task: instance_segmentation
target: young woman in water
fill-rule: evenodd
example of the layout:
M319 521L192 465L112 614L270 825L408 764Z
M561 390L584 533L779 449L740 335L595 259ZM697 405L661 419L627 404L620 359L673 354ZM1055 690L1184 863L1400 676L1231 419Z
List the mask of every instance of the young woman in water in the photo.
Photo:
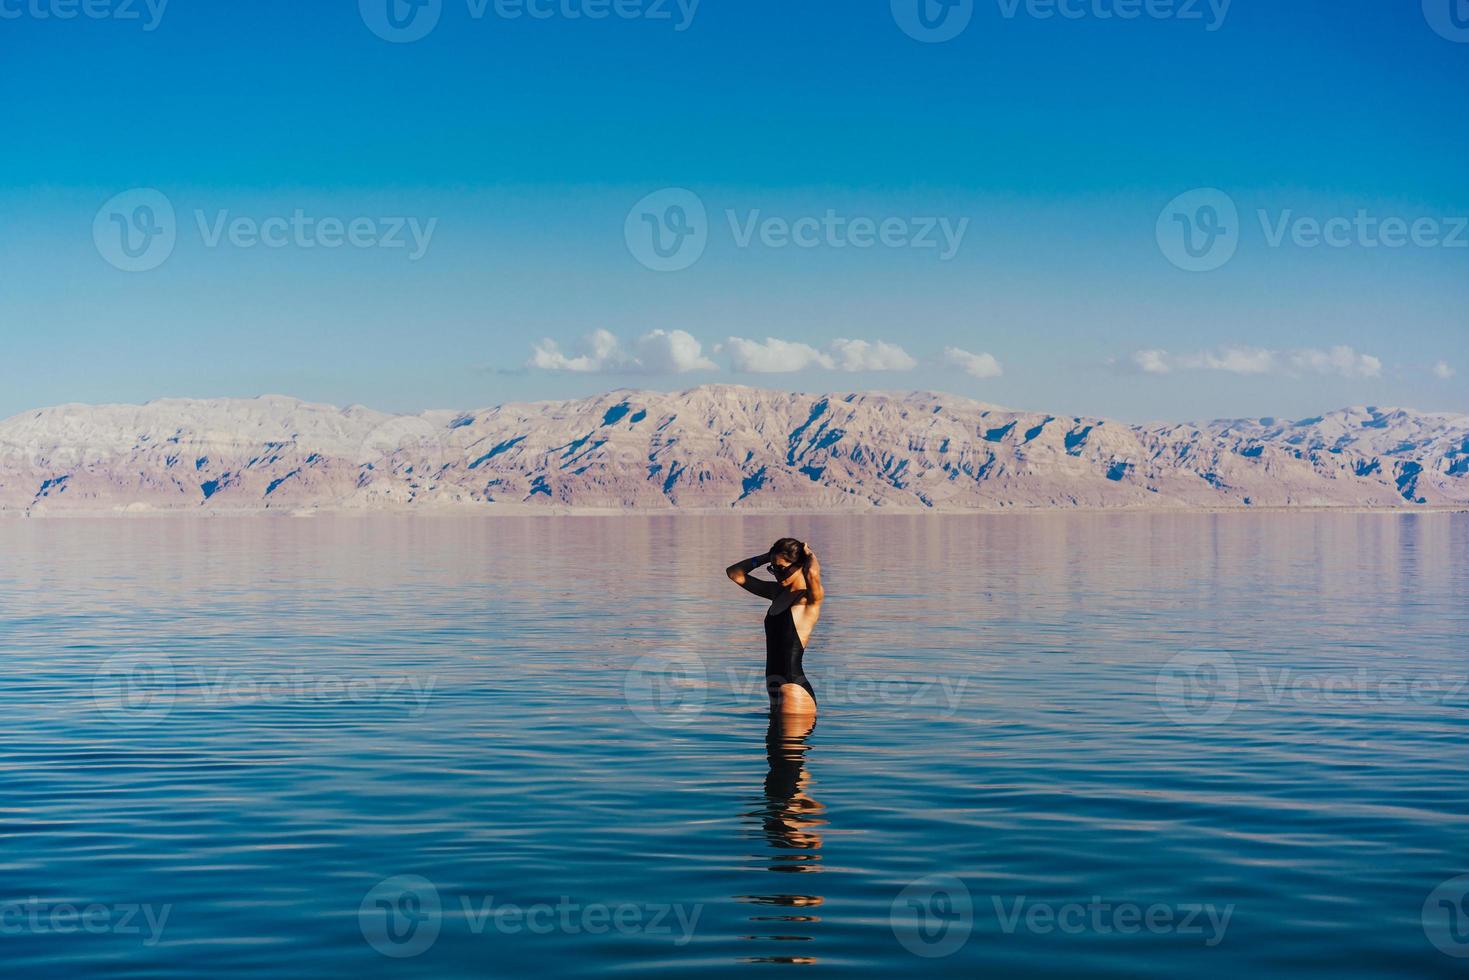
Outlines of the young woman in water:
M812 550L798 539L783 536L767 553L749 558L727 568L728 577L746 590L772 602L764 618L767 650L766 681L772 709L783 713L814 715L817 710L814 691L803 670L803 654L819 615L824 593L820 579L820 564ZM750 578L748 573L761 566L767 566L777 581Z

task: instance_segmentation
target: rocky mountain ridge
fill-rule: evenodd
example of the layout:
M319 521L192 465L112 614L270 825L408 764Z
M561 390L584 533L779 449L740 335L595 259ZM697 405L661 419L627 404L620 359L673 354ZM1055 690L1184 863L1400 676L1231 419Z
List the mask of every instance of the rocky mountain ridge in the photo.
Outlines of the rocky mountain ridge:
M279 396L207 400L164 399L139 406L68 405L28 412L0 422L0 516L155 512L250 513L454 509L484 514L573 510L660 511L981 511L1042 508L1469 507L1469 416L1382 408L1348 408L1307 420L1244 419L1192 424L1134 425L1102 419L1009 410L952 394L929 391L812 394L712 383L676 392L621 389L584 399L503 404L483 410L395 416L358 406L343 409Z

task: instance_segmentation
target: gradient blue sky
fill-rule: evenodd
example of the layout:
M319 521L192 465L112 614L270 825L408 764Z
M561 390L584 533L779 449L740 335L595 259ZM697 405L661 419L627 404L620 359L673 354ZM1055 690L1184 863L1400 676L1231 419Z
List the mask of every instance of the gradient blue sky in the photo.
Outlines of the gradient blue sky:
M1469 412L1469 248L1269 247L1255 213L1446 220L1469 215L1469 45L1440 36L1412 3L1235 0L1218 30L1185 20L1005 17L999 0L977 0L970 27L948 43L922 44L898 29L888 0L702 1L687 31L668 21L472 18L466 0L445 0L438 27L417 43L389 44L367 29L356 2L171 3L151 32L140 21L38 18L58 0L0 0L0 81L8 95L0 104L0 416L47 404L277 393L402 411L578 396L618 387L682 388L713 380L810 390L935 388L1022 408L1145 419L1308 414L1355 403ZM807 215L970 219L962 248L950 262L922 249L738 248L726 226L725 210L795 219ZM193 213L262 219L300 209L311 216L438 219L428 251L415 262L403 250L206 247ZM691 269L661 274L640 266L624 242L624 221L635 201L668 186L692 189L711 213L710 247ZM688 331L719 371L585 373L526 368L534 343L548 337L569 355L597 328L632 346L649 330ZM161 268L131 274L108 265L93 242L93 217L111 196L138 186L162 191L178 211L178 246ZM1219 270L1193 274L1169 264L1154 233L1161 210L1175 196L1201 186L1223 189L1241 209L1239 252ZM899 344L918 364L909 370L738 372L714 345L732 337L794 341L822 349L839 337ZM1004 373L975 378L942 358L946 346L994 356ZM1312 367L1312 353L1342 347L1380 362L1379 369ZM1219 369L1240 348L1273 352L1262 373ZM1168 351L1152 372L1138 370L1138 351Z

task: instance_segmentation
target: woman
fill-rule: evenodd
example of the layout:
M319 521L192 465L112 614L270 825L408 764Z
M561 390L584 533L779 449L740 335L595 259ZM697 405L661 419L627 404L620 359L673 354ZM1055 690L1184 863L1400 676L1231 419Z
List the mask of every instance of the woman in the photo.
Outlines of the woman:
M815 715L816 709L815 693L803 670L803 653L819 616L824 593L820 579L820 565L813 551L797 538L785 537L778 540L767 553L750 558L728 567L727 576L746 590L772 601L764 620L767 647L766 680L772 709L789 714ZM774 582L749 577L749 572L765 564L776 578Z

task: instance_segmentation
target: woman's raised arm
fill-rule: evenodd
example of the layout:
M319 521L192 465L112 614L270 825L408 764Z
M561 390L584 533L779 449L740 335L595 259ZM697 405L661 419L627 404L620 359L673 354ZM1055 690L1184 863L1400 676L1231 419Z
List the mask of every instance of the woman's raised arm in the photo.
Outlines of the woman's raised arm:
M728 567L726 571L728 578L748 591L767 599L774 598L779 588L776 583L747 577L749 572L771 560L768 552L761 555L751 557Z
M806 554L805 576L809 603L814 605L820 603L824 597L824 589L821 582L820 573L820 564L814 552L807 545Z

